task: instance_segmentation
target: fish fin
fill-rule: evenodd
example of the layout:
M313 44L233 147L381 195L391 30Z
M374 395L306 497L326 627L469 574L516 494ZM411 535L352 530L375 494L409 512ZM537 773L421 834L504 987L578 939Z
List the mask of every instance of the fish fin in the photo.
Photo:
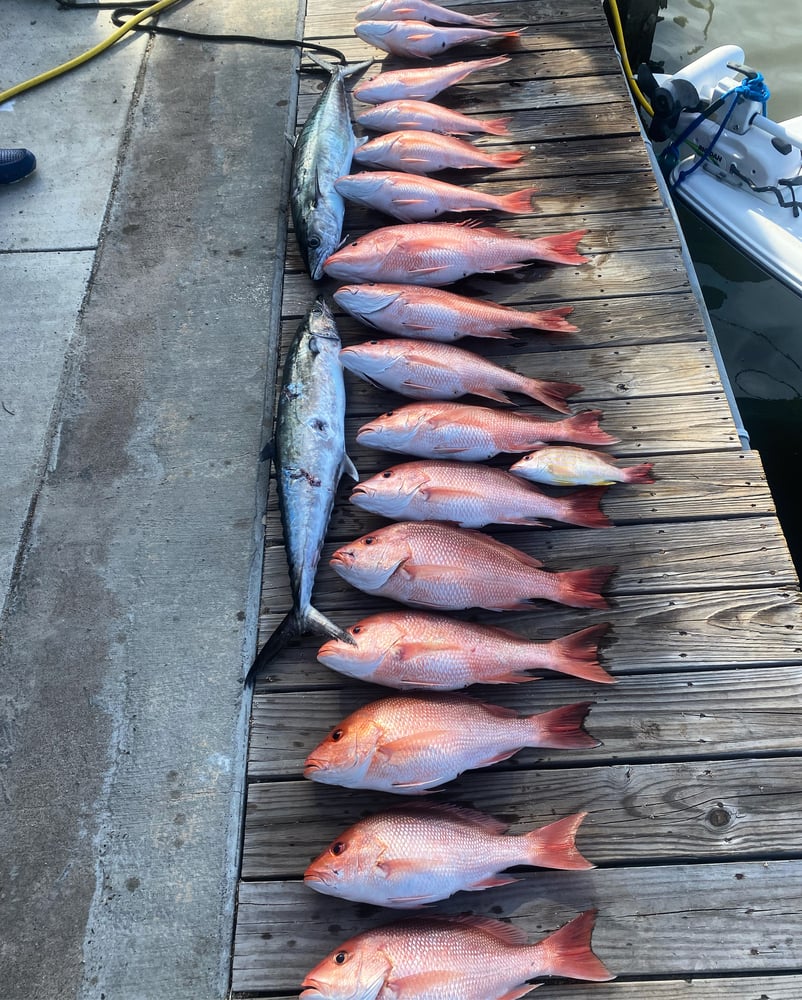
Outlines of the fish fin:
M424 204L426 203L426 199L418 198L419 199L411 198L392 198L392 204L398 206L404 206Z
M400 651L401 657L401 661L404 662L415 659L420 656L430 656L432 652L432 647L429 641L423 640L417 641L413 639L409 639L397 644L396 648ZM463 648L457 643L448 646L442 645L438 645L437 650L438 654L457 653L461 653Z
M497 548L502 554L508 558L513 558L522 565L528 568L537 569L541 569L544 565L541 561L530 555L516 548L501 542L489 535L477 531L475 534L480 542L493 548Z
M591 937L595 922L597 910L588 910L541 941L536 947L542 950L546 967L542 970L551 975L591 981L609 981L615 978L591 949Z
M655 478L653 471L653 464L649 462L629 467L623 470L625 477L624 481L628 483L655 483Z
M530 187L499 196L499 206L503 212L514 214L526 214L533 213L538 211L538 206L531 200L538 189L534 187Z
M562 497L562 509L560 513L560 520L579 526L593 528L600 528L612 526L612 522L601 509L600 504L603 494L607 491L607 486L592 486L577 490L570 494Z
M585 410L557 424L560 428L560 434L568 431L568 437L560 439L575 443L597 445L601 445L617 443L619 439L601 429L598 422L603 414L601 410Z
M492 765L509 759L514 756L518 752L520 748L515 748L511 750L501 751L482 760L481 762L471 765L472 768L480 768L487 767Z
M546 985L543 983L538 983L534 984L528 983L520 987L516 987L491 1000L518 1000L541 986Z
M566 321L564 317L574 312L573 307L559 307L549 310L528 312L524 314L532 328L555 333L568 333L577 332L579 328L575 325Z
M420 32L416 34L407 36L409 41L423 41L432 38L434 33L430 31L428 32Z
M498 940L509 945L520 945L528 943L526 932L520 928L489 917L466 914L454 917L444 918L453 923L457 923L467 927L474 927L494 936Z
M395 1000L413 1000L431 995L447 995L449 985L453 989L454 972L446 971L433 972L423 972L399 978L388 977L381 992Z
M276 453L275 444L273 440L271 440L264 445L259 454L260 461L273 461Z
M474 891L497 887L512 884L520 880L517 877L509 875L493 875L464 886L467 891Z
M550 642L550 652L552 653L551 670L592 682L609 684L617 682L598 662L598 644L610 628L610 623L602 623L575 632Z
M436 745L440 742L447 739L451 734L446 730L441 731L437 730L426 732L419 732L391 741L382 744L377 748L376 753L388 758L392 758L396 761L408 757L414 757L423 750L428 750L432 745ZM419 784L418 782L404 783L404 786Z
M588 230L578 230L570 232L539 238L536 242L539 247L539 255L541 259L554 263L559 263L568 265L587 263L589 259L578 252L576 248L578 243L586 234Z
M391 859L378 861L376 866L385 876L390 877L411 872L414 873L420 870L420 860L413 858L403 858L398 857ZM403 899L422 898L424 897L396 897L394 901Z
M488 155L495 165L505 167L511 167L520 163L524 159L524 154L519 152L501 152Z
M583 386L573 383L539 380L541 379L528 379L525 388L522 384L521 391L525 391L527 395L554 410L566 414L571 412L566 402L567 398L581 391Z
M342 473L346 474L357 483L359 480L359 473L350 457L344 452L342 466Z
M583 724L593 702L580 702L529 717L533 725L533 746L563 749L581 749L601 746L601 742L584 730Z
M480 388L468 386L469 390L474 394L506 405L512 406L516 405L512 398L504 391L500 389L491 387L482 387Z
M246 684L252 681L258 672L266 665L292 640L310 632L330 638L336 638L351 645L356 645L355 639L347 632L341 629L310 604L304 612L292 609L273 632L259 652L245 677Z
M564 870L584 870L591 869L596 866L581 855L576 846L575 839L577 831L588 812L579 812L523 835L526 846L530 851L528 863L534 866Z
M609 603L600 592L617 568L616 566L602 566L581 570L559 572L555 574L558 585L558 597L554 599L559 603L572 607L604 609L609 607Z
M508 126L512 118L508 116L494 119L488 119L482 120L482 131L487 134L500 135L509 135L510 133ZM533 188L528 190L534 191L536 189Z
M431 161L426 157L417 157L407 154L407 155L400 157L400 161L405 164L427 164Z
M408 270L408 274L419 275L423 275L436 273L443 270L447 266L444 264L442 265L438 265L427 267L412 268Z
M509 828L509 824L485 813L466 807L458 806L446 803L432 802L430 803L417 803L412 807L403 806L399 808L406 810L412 808L425 812L447 817L454 821L463 823L470 827L479 827L488 833L496 835L501 835L507 832Z

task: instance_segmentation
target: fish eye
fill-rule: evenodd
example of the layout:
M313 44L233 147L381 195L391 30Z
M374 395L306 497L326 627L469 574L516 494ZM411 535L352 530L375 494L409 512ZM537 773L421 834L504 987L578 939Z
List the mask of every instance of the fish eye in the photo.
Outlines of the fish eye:
M394 412L396 411L389 411L383 415L386 417L390 417L394 416Z
M334 962L339 965L342 965L347 960L348 954L344 951L339 951L334 957Z
M392 472L388 470L389 471L385 471L382 475L382 477L386 479L392 477Z
M344 729L339 728L332 731L331 737L332 741L336 742L342 739L344 735Z
M307 241L309 247L313 248L317 248L321 242L319 237L315 236L311 236Z
M344 841L340 840L333 843L330 849L333 855L338 856L342 854L346 849L346 845Z
M364 544L368 546L372 544L376 540L375 536L366 536L363 540Z
M351 632L351 633L355 635L360 634L362 630L362 626L356 626L352 627Z
M369 345L374 346L378 345L378 340L371 340L370 342L369 340Z

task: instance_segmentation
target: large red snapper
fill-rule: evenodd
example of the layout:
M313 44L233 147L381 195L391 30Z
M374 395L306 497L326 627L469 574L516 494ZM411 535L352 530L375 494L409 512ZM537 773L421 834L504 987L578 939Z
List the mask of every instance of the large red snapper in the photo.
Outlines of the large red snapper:
M372 19L391 20L417 19L423 21L432 21L444 24L468 24L481 26L494 23L497 15L491 14L471 15L447 8L425 0L375 0L356 12L355 20L359 21Z
M527 396L561 413L570 413L566 398L582 390L579 384L537 379L506 369L479 355L448 344L406 339L388 339L349 346L340 352L340 361L344 367L373 383L413 399L448 400L469 394L481 396L505 404L513 404L508 394L512 392Z
M518 39L526 28L505 31L476 27L435 26L425 21L409 20L358 20L353 30L360 39L382 50L402 57L429 59L459 45L486 42L500 42L506 39Z
M461 82L470 75L478 71L495 68L509 61L511 57L501 55L477 60L455 62L444 66L406 69L381 73L374 77L359 82L353 89L353 96L361 102L375 104L396 99L408 99L430 100L443 90Z
M381 132L392 132L403 129L416 129L455 135L468 135L474 133L509 135L507 125L510 118L486 119L469 115L426 101L402 99L383 103L361 111L356 116L356 121L365 128Z
M611 485L616 482L629 483L654 483L653 464L647 462L627 467L619 466L614 457L598 451L564 446L560 447L544 447L524 456L509 469L513 474L526 480L560 486L588 484L597 485Z
M516 269L534 261L568 265L585 264L589 260L575 249L587 230L580 230L533 239L519 237L499 228L489 227L478 228L469 223L427 223L421 222L381 228L368 233L333 253L323 264L325 273L337 279L360 282L383 281L440 286L456 282L472 274Z
M510 867L521 865L568 870L584 870L595 867L580 854L575 843L576 831L587 814L582 812L521 835L508 835L509 824L474 810L439 804L420 803L392 809L359 821L336 838L307 868L303 877L307 886L321 893L360 902L396 908L414 908L447 898L459 891L475 891L517 882L514 875L500 873Z
M404 284L375 283L342 285L332 294L338 305L367 325L400 336L444 342L456 341L466 336L499 339L515 339L510 331L523 328L558 333L576 332L577 328L563 318L574 311L570 306L541 311L523 311L507 306L455 294L443 289Z
M461 461L483 461L501 453L527 452L548 441L563 441L591 444L608 444L618 441L599 427L600 410L588 410L560 420L547 420L528 414L453 402L428 401L407 404L384 414L363 425L357 433L357 441L365 445L424 458L452 458Z
M539 598L580 608L608 608L608 603L600 593L615 567L605 566L582 570L555 572L544 570L540 561L481 532L459 528L438 521L392 523L339 548L333 554L329 563L337 573L358 589L414 606L439 610L462 610L475 607L496 611L523 609Z
M511 151L488 152L464 140L453 136L417 130L402 130L377 137L363 144L354 152L353 161L362 165L387 167L392 170L423 175L449 169L510 169L518 165L523 158L523 153Z
M332 638L322 645L316 654L319 661L348 676L398 689L457 690L473 684L515 684L539 679L538 671L547 670L598 683L614 683L615 679L598 663L598 645L609 629L609 623L599 624L547 642L531 640L505 629L463 621L449 616L404 609L399 609L365 617L347 630L352 642Z
M308 973L302 984L301 1000L517 1000L538 986L528 981L536 977L557 976L592 981L608 981L615 978L590 949L596 911L590 909L536 944L528 944L522 931L507 923L477 916L412 918L363 932L342 944Z
M352 490L350 501L356 506L392 520L445 521L467 528L480 528L492 523L544 526L543 518L590 528L608 527L611 523L599 506L605 487L591 487L560 497L552 497L504 470L480 464L432 460L422 460L394 466L362 482Z
M348 200L378 210L406 222L426 221L450 212L496 211L514 214L532 213L535 209L531 200L536 188L526 188L503 195L495 195L407 172L390 170L386 171L367 171L343 176L335 181L335 190Z
M592 703L578 703L535 715L523 716L512 710L456 694L409 694L387 697L361 707L339 723L305 760L304 776L318 782L415 796L448 782L467 770L485 767L509 758L525 747L583 749L597 747L601 743L581 728Z

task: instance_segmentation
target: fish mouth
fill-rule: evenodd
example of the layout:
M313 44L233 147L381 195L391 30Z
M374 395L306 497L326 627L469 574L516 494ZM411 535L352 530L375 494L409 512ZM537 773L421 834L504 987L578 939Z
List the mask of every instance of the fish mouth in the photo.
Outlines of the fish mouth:
M356 438L357 442L361 443L367 440L370 435L378 435L380 432L380 426L368 423L362 426L357 433Z
M323 762L310 757L305 762L303 772L304 777L310 777L317 773L325 770L325 765Z
M352 550L346 549L339 549L334 552L330 558L330 565L335 567L340 566L347 568L354 564L354 554Z
M322 868L317 868L310 866L305 872L303 877L305 884L318 884L327 887L332 886L336 880L332 873Z
M322 985L313 979L307 978L301 983L301 992L299 995L299 1000L313 1000L313 998L319 998L322 1000L325 996Z
M374 495L375 491L371 488L364 485L357 485L352 490L349 500L354 501L354 497L370 497Z

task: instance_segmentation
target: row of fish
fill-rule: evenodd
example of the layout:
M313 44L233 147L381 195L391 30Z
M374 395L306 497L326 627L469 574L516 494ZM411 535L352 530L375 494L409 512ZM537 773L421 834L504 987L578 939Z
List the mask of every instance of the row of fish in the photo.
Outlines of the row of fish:
M593 410L556 420L453 401L466 394L509 406L518 393L565 415L580 385L523 376L448 343L464 336L506 339L523 327L558 334L572 332L569 307L529 312L467 298L441 288L472 274L515 269L532 260L574 266L588 259L576 249L584 230L527 240L491 226L430 222L443 213L485 211L528 215L536 210L533 187L497 196L428 178L442 169L504 169L520 162L520 153L486 153L455 135L507 135L508 119L478 119L427 103L438 93L475 71L505 64L508 55L445 66L384 73L353 88L359 100L378 105L356 116L362 126L385 134L365 142L352 137L342 69L337 69L299 137L293 170L292 209L299 246L313 280L327 276L349 282L334 293L336 304L365 323L403 339L376 341L342 348L327 302L319 297L297 334L284 371L275 446L277 478L294 607L257 657L256 670L290 638L307 630L327 636L317 659L344 674L408 692L366 704L336 725L306 759L304 775L320 783L414 795L437 789L464 771L505 761L526 746L589 750L600 742L584 728L589 701L529 716L452 692L475 683L512 684L533 681L545 670L606 684L614 682L597 658L608 625L596 625L548 642L533 641L500 628L468 623L441 612L478 607L503 612L546 599L574 607L605 608L604 588L614 566L553 573L528 554L473 529L496 523L542 526L551 521L597 528L610 524L599 503L605 487L614 482L651 482L650 464L621 469L611 456L576 446L614 444ZM513 837L495 817L449 805L414 804L370 816L345 831L306 869L305 883L319 892L387 907L408 908L515 881L505 870L516 865L570 869L591 868L574 843L584 812ZM544 974L602 981L613 977L589 947L596 913L590 910L534 945L508 924L482 918L429 918L399 922L357 935L342 945L305 976L302 996L310 1000L388 996L514 1000L535 987L526 981ZM390 468L353 487L351 503L395 522L336 549L330 560L335 572L359 589L409 606L373 615L342 631L311 606L311 589L340 475L355 471L344 451L342 365L378 386L415 400L364 424L356 441L419 458ZM378 0L358 14L357 36L399 56L429 58L453 45L518 37L522 32L493 30L491 15L464 16L423 0ZM340 247L345 199L395 217L404 225L383 227ZM508 471L479 463L499 453L524 454ZM556 498L537 488L536 482L590 486ZM350 174L352 161L373 170Z

